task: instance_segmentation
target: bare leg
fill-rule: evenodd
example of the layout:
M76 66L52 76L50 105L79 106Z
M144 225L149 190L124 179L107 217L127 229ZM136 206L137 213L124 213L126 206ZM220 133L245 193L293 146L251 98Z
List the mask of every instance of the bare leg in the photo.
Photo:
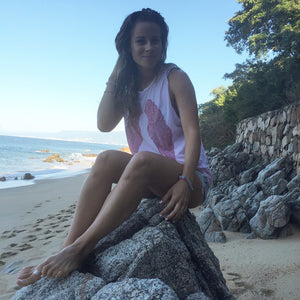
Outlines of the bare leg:
M85 232L71 244L63 249L55 255L49 258L37 267L38 271L44 276L51 277L65 277L72 271L80 267L83 260L92 250L97 242L117 227L131 215L138 205L143 196L151 191L158 196L163 196L172 185L178 180L178 176L182 171L182 165L172 160L153 153L145 152L140 152L129 161L116 187L108 196L97 216L93 222ZM202 196L201 188L199 186L192 194L192 202L198 201ZM24 285L32 283L28 280Z
M63 248L71 244L80 236L84 233L93 222L98 214L105 200L111 191L112 184L118 182L126 166L132 157L130 154L118 151L112 151L114 150L101 153L98 157L87 179L82 188L72 223L69 233L65 242Z
M62 248L64 248L72 243L81 235L82 235L93 222L98 214L104 202L111 190L112 183L117 183L127 164L133 156L130 154L118 151L111 150L100 153L89 175L82 188L77 205L73 220L67 237ZM37 266L30 266L22 269L18 277L17 283L21 286L33 283L41 277L41 273L33 274Z

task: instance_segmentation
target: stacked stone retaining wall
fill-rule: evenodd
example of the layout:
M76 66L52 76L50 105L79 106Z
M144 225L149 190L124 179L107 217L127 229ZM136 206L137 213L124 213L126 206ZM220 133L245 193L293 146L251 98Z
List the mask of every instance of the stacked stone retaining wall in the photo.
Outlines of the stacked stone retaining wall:
M300 173L300 102L290 105L278 110L268 112L261 115L243 120L237 125L237 129L236 142L242 143L244 146L245 152L252 153L260 155L269 160L271 160L288 155L292 157L295 169L298 174Z

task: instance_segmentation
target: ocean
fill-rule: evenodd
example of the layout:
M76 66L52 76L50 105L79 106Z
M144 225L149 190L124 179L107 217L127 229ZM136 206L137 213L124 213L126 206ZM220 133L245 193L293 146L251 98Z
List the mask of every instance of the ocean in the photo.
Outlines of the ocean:
M117 150L125 146L119 145L101 144L71 141L48 139L8 136L0 135L0 179L5 177L6 181L0 181L0 189L20 186L34 184L35 180L53 178L59 178L72 176L86 172L91 168L96 158L96 154L109 149L113 149ZM22 179L25 173L29 173L36 177L32 180L26 180ZM59 159L48 159L46 163L44 160L55 154Z

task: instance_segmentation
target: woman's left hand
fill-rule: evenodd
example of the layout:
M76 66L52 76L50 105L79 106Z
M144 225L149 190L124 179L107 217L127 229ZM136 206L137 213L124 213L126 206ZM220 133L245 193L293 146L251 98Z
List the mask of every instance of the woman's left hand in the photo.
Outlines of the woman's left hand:
M167 206L161 211L160 215L164 217L168 220L176 222L181 217L187 212L189 204L191 197L191 191L186 182L182 180L178 180L168 191L164 196L162 199L161 203L163 204L168 202Z

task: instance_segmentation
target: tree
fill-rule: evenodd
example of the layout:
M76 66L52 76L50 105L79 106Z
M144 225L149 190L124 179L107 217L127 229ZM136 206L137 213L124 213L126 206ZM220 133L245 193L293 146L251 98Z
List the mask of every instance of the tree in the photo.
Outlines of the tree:
M238 121L246 117L250 117L267 111L276 109L293 102L300 101L300 4L298 0L238 0L242 5L242 10L238 11L235 15L229 22L229 29L225 34L225 40L239 53L247 50L252 58L241 64L237 64L235 71L230 74L225 74L225 78L229 78L233 80L235 90L237 91L236 97L229 102L225 100L224 107L224 113L229 110L234 112L234 118Z
M210 101L199 105L198 109L199 113L199 122L201 133L201 138L206 148L217 147L222 149L228 145L233 143L235 139L235 128L232 122L224 117L224 114L222 108L222 101L224 93L226 93L226 88L223 86L219 86L221 87L216 88L211 91L211 95L215 97Z
M234 83L226 89L222 87L212 91L214 98L207 103L203 104L199 107L200 117L200 124L206 145L215 146L225 145L233 139L234 126L244 118L251 117L286 105L300 100L300 0L237 0L241 5L241 9L229 21L229 30L224 34L228 46L232 46L239 54L246 50L249 54L249 59L241 64L237 64L233 73L225 74L225 78L230 78ZM212 128L218 130L218 134L212 134ZM216 125L222 127L216 129Z
M239 53L245 50L249 51L250 55L253 55L257 58L266 57L268 53L275 57L277 56L286 57L299 57L300 49L300 5L299 0L238 0L242 5L243 9L237 12L234 17L229 20L229 29L225 34L225 40Z

